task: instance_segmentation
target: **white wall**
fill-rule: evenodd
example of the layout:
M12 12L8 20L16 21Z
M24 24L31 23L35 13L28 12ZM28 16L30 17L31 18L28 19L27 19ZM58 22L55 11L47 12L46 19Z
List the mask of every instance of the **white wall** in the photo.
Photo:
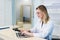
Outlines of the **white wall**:
M7 26L12 25L12 0L0 0L0 26Z

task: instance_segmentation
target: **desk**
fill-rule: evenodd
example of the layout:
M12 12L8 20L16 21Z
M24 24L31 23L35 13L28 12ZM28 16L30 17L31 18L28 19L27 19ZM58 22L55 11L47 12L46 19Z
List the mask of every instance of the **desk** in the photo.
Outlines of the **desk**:
M13 30L9 28L9 29L0 30L0 38L3 38L5 40L47 40L45 39L35 37L25 38L17 38L15 32L14 30L13 32Z

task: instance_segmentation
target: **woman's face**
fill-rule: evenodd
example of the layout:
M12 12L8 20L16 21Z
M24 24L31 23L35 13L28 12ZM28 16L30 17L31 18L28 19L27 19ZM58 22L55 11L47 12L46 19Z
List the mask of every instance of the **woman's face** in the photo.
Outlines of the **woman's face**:
M37 9L36 11L38 18L43 18L44 14L40 9Z

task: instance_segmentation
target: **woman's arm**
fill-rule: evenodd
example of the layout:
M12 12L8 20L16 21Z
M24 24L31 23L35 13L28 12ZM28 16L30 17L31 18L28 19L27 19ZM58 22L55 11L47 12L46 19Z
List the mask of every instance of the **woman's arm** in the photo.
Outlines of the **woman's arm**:
M49 24L41 29L42 30L38 32L40 33L33 33L33 36L38 37L45 38L49 35L52 34L53 29L54 25L51 23L49 23Z
M52 33L53 29L53 23L52 25L51 23L46 26L48 27L45 27L40 31L37 33L32 32L30 33L26 31L22 32L25 34L32 37L39 37L44 38L48 36L48 35Z

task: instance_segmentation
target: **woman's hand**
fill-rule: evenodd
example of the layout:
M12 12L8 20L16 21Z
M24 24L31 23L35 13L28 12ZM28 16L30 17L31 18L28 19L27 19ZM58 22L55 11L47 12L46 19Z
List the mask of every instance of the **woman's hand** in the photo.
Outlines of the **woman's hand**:
M23 32L27 31L25 32L30 32L30 30L28 30L20 29L21 32L25 31Z
M22 30L22 34L27 35L28 33L28 32L24 30L23 32Z
M32 37L33 37L33 33L31 33L27 31L23 31L22 34Z

